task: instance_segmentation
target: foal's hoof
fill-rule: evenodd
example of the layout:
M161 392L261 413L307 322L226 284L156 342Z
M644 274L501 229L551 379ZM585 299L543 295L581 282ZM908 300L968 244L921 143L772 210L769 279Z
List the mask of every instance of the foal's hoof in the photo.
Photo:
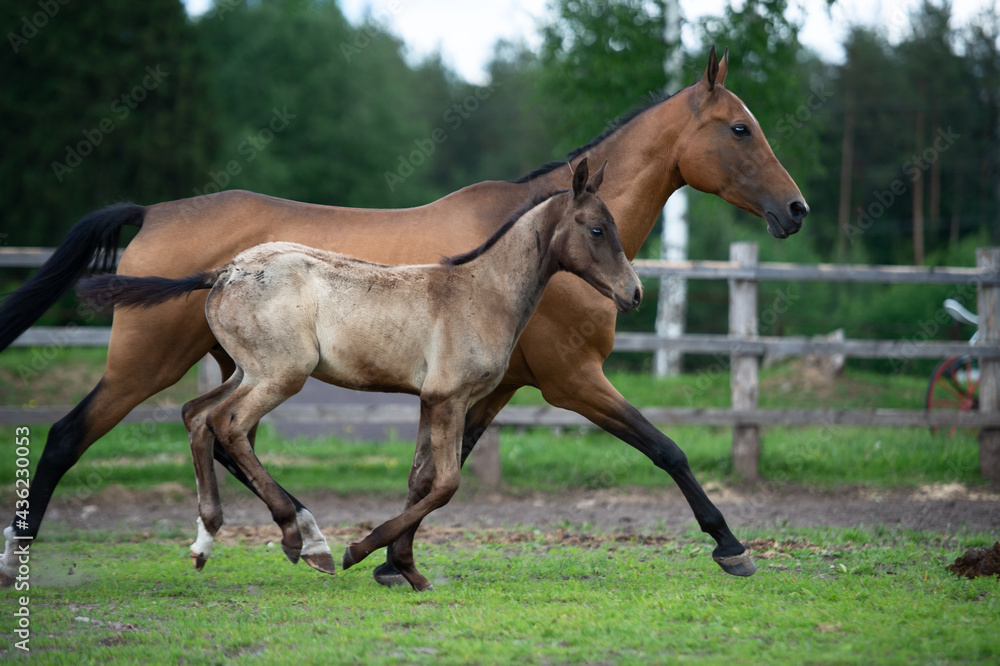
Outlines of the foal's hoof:
M728 574L743 577L748 577L753 575L757 570L756 566L747 551L738 555L730 556L712 556L716 563Z
M300 558L301 552L301 548L291 548L283 545L282 549L285 555L292 564L297 564Z
M204 567L208 560L208 557L203 555L192 552L191 556L194 566L198 572L202 571Z
M323 573L332 575L336 573L335 563L330 553L315 553L301 555L301 559L313 568Z
M373 572L373 576L376 582L383 586L392 587L401 586L409 584L405 577L389 563L385 562L376 567Z

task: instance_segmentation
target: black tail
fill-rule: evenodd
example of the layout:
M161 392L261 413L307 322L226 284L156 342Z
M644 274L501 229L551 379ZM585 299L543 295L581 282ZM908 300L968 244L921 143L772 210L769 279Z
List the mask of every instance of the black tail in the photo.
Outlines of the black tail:
M9 296L0 307L0 352L7 347L30 326L70 288L92 262L96 271L110 271L114 268L121 227L126 225L141 226L145 215L145 207L130 203L118 203L89 214L74 225L53 255L27 282Z
M193 291L211 288L225 268L212 271L201 271L183 278L176 279L152 276L148 277L141 277L106 274L91 276L80 280L76 293L84 302L98 310L102 310L114 306L125 308L138 307L142 308L151 307L181 296Z

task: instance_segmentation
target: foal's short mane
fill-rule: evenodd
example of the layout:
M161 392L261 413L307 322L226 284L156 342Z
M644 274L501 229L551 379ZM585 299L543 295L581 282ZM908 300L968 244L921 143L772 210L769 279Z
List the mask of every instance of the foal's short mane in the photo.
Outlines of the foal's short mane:
M501 226L484 242L477 248L461 254L450 257L446 257L441 260L441 264L451 266L458 266L469 262L484 254L494 245L512 228L514 224L532 209L555 196L568 191L566 188L559 190L537 194L512 213L508 220Z
M650 92L647 101L634 107L617 118L608 123L603 131L586 144L567 153L565 161L551 161L539 167L527 174L511 182L518 184L529 182L554 170L573 160L598 145L615 132L627 124L645 111L669 99L672 95Z

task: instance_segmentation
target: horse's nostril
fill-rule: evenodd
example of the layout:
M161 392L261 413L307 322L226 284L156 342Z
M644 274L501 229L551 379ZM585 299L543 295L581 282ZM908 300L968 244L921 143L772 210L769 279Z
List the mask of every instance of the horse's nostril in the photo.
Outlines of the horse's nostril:
M809 212L809 207L804 201L796 200L789 203L788 208L788 214L794 221L799 222L807 216Z
M633 305L637 306L641 303L642 297L642 292L641 288L637 287L634 293L633 298L633 302L632 300Z

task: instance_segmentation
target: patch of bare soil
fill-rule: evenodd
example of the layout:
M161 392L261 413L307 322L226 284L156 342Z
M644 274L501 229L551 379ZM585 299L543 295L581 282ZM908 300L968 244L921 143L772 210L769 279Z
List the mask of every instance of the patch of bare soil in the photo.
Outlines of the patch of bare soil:
M967 550L965 554L957 558L953 564L946 568L957 576L971 578L982 576L996 576L1000 579L1000 541L989 547Z
M534 529L554 540L573 539L582 532L594 538L665 539L696 526L692 511L678 489L660 491L608 490L519 495L463 490L447 505L424 520L421 538L462 539L537 539ZM753 489L710 487L706 491L733 529L799 527L857 527L879 525L892 529L910 529L952 533L964 530L995 533L1000 540L1000 494L952 484L909 490L879 490L851 488L823 492L801 487ZM63 528L138 532L179 530L193 534L198 505L194 493L175 484L165 484L143 491L110 488L95 496L57 498L50 506L42 532ZM364 496L342 496L329 492L313 492L298 497L315 515L321 528L331 537L341 529L350 540L399 513L403 507L403 498ZM222 491L226 535L251 537L275 527L264 504L231 482ZM776 548L761 543L759 553Z

